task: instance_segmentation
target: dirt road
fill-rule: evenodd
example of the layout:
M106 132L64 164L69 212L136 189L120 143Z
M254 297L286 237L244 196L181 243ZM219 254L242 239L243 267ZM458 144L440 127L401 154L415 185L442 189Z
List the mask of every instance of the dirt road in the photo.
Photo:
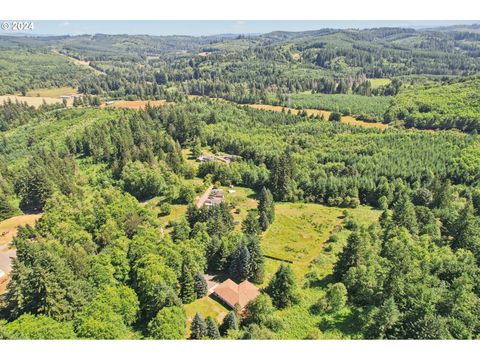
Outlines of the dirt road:
M213 185L210 185L204 193L200 198L196 204L197 208L201 208L205 202L208 198L213 188Z

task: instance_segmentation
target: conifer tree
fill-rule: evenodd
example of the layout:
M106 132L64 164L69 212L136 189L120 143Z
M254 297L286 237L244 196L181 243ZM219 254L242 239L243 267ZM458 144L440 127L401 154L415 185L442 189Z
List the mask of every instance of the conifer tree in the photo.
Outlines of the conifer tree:
M267 287L267 292L270 296L274 305L278 308L281 309L295 304L299 301L295 278L290 266L282 263Z
M223 336L227 335L228 331L231 330L238 330L239 326L238 318L237 317L235 313L235 311L230 311L226 316L223 321L222 325L220 327L220 332Z
M415 212L415 208L411 201L407 192L404 189L399 195L398 199L395 203L393 210L392 219L396 225L405 227L411 234L416 235L418 234L418 226Z
M183 241L188 239L189 238L190 230L191 230L188 222L186 219L187 218L183 218L173 226L172 238L176 241Z
M214 319L212 317L208 316L206 319L206 328L207 326L206 335L209 339L218 339L220 338L220 334L219 330L218 325Z
M194 279L195 285L194 283L194 288L197 298L201 298L207 295L208 288L207 283L204 277L201 273L197 273L194 275Z
M260 227L264 232L270 224L274 221L275 215L274 202L273 197L270 191L264 187L260 193L258 209L259 215L259 219Z
M6 196L0 192L0 221L1 221L8 218L13 215L14 211L13 207L10 204Z
M264 265L265 261L262 250L260 244L260 238L257 236L252 236L249 240L248 245L247 243L247 248L249 252L249 274L248 279L255 283L262 283L264 276Z
M191 329L190 339L195 340L199 340L204 339L207 335L207 326L205 322L198 312L196 313L194 318L191 324L190 331Z
M229 273L232 278L238 281L242 281L248 278L250 273L249 264L250 266L250 256L249 251L246 245L241 241L239 241L235 250L231 257L229 269Z
M180 291L180 297L183 303L186 304L193 302L196 299L195 284L194 278L185 263L184 263L182 267L182 271L179 283L181 288Z
M260 227L258 210L252 209L253 210L249 210L245 219L242 224L242 230L244 234L251 235L255 235L260 234L261 231Z

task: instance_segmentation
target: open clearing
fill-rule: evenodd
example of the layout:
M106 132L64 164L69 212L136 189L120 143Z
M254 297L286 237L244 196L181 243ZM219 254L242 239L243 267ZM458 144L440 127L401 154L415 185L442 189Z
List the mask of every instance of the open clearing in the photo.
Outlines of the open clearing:
M190 334L190 326L193 319L197 311L202 317L204 319L208 316L210 316L216 320L218 324L222 323L225 316L228 314L229 310L221 304L213 299L209 296L205 296L189 304L183 305L186 312L187 320L187 339Z
M11 242L13 238L17 233L18 226L24 226L28 225L32 226L35 225L36 221L41 218L42 214L21 215L10 218L1 222L0 223L0 251L2 250L1 246L5 245Z
M9 280L8 274L11 272L11 258L16 256L16 249L9 249L9 245L17 233L18 227L27 225L34 226L36 222L43 214L31 214L29 215L19 215L0 222L0 268L7 276L0 277L0 295L4 293Z
M275 219L262 237L262 248L265 255L293 262L292 268L299 280L304 276L312 262L316 260L322 253L325 244L331 235L337 233L345 242L349 232L342 230L343 211L347 210L358 223L366 225L373 223L378 219L380 211L364 206L360 206L355 209L347 209L316 204L288 203L275 203ZM281 261L267 258L265 271L267 280L277 269ZM328 272L327 266L324 271Z
M389 128L387 124L373 122L369 122L358 120L351 116L342 116L341 121L343 123L356 126L369 127L383 129ZM330 116L331 112L329 111L314 109L306 109L300 110L294 109L290 109L292 114L298 114L304 110L310 117L311 115L318 116L322 116L322 114L326 120ZM287 112L289 109L281 106L260 104L249 104L245 106L252 107L256 109L262 110L282 112L282 111Z
M391 82L391 80L386 78L371 78L367 80L370 81L371 84L373 89L390 84Z
M51 97L39 96L41 97L33 96L28 96L8 95L0 96L0 104L9 99L13 102L17 101L22 102L26 102L29 106L39 107L45 103L48 104L57 104L62 103L62 99L58 97ZM69 101L71 103L74 101L70 99L70 100L67 100L67 105L70 106Z
M57 51L53 51L56 53L66 57L68 59L74 64L80 66L86 67L92 70L93 70L96 75L104 74L103 72L91 66L90 62L88 61L81 60L64 54Z
M111 104L107 105L108 104L102 104L101 107L114 108L137 109L145 109L145 108L149 103L151 107L165 106L163 105L174 104L165 100L137 100L133 101L123 100L118 100L120 101L115 101Z
M267 230L264 234L262 244L265 254L274 257L295 262L308 262L312 261L322 248L323 244L332 233L335 227L341 224L343 217L343 211L346 209L335 207L329 207L317 204L287 203L276 203L275 210L275 221ZM355 209L347 209L355 219L360 215L365 216L374 220L378 217L378 211L362 206Z
M72 95L78 94L78 92L76 88L70 87L60 87L56 88L44 88L32 89L27 92L27 96L32 97L56 97Z

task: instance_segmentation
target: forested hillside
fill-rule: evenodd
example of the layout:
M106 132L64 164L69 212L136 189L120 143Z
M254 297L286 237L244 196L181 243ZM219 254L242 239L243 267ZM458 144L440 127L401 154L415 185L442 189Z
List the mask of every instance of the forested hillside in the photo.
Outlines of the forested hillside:
M476 128L477 103L464 87L459 95L456 90L464 84L476 91L475 75L479 70L479 39L474 27L458 29L454 27L425 30L394 28L334 30L330 29L301 32L279 32L257 35L191 37L187 36L110 35L39 37L0 37L2 75L0 83L0 94L25 94L30 90L35 94L35 89L66 86L73 87L81 93L96 96L106 100L164 99L177 101L193 95L223 98L239 103L263 103L299 108L312 108L335 111L373 122L405 120L405 126L434 129L454 127L468 132ZM418 106L410 104L412 95L424 87L422 98L414 101ZM429 96L442 100L442 104L428 101ZM460 80L460 85L445 85ZM396 105L387 111L393 99ZM441 107L450 103L448 111Z
M479 136L447 131L438 133L395 129L381 130L358 127L293 114L263 111L215 100L197 99L145 110L40 108L32 111L22 105L8 104L9 126L2 132L0 158L0 217L5 218L18 212L44 212L36 227L23 227L13 242L17 250L10 282L2 300L0 331L1 338L91 338L95 339L192 338L268 339L273 338L477 338L479 326L479 291L476 280L480 263L480 190L476 155L480 146ZM211 304L205 294L204 273L222 274L237 281L248 279L259 286L263 293L248 305L244 313L225 310L224 318L214 318L198 304ZM254 202L231 195L222 205L197 208L194 201L209 185L251 192ZM213 162L195 163L185 154L207 151L237 155L230 165ZM286 233L298 241L279 247ZM262 255L291 258L289 264ZM239 225L235 222L241 209L245 212ZM304 224L300 229L292 220ZM248 210L241 201L249 201Z
M394 103L389 109L386 116L387 119L399 119L404 120L406 126L424 129L447 129L456 128L465 131L471 132L480 130L480 78L475 78L452 82L433 83L408 87L401 91L395 99Z

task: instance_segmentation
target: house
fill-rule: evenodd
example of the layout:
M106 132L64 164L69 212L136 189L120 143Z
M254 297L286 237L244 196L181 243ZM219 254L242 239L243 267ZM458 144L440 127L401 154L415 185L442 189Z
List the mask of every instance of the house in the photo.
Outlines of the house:
M217 298L223 303L229 307L233 309L238 305L243 310L247 304L254 299L260 294L260 290L254 285L247 280L244 281L239 284L236 283L230 279L227 279L216 287L213 292L213 295Z

